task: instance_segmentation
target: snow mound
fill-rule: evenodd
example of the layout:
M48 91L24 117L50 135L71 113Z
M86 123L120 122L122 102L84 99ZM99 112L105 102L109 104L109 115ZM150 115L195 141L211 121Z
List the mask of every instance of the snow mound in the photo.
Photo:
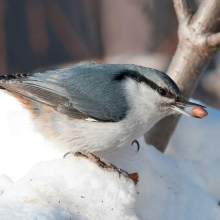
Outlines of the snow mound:
M48 162L41 162L34 166L26 176L6 190L0 198L0 216L4 216L5 219L81 219L133 219L177 219L181 220L208 219L220 219L220 211L217 200L204 189L198 186L179 169L177 163L171 159L163 155L154 148L150 146L145 146L141 139L141 149L137 154L133 145L111 153L106 156L106 161L109 161L131 173L135 172L139 172L139 183L135 186L133 181L123 175L119 178L118 172L109 172L101 169L95 164L83 158L69 156L65 159L61 159Z
M4 216L7 219L79 219L103 219L104 215L106 220L115 219L137 219L135 212L135 203L136 191L133 182L129 179L121 175L120 179L118 174L113 172L107 172L98 168L96 165L82 158L78 158L73 156L68 156L68 158L46 162L41 162L34 166L26 176L16 183L0 197L0 216Z

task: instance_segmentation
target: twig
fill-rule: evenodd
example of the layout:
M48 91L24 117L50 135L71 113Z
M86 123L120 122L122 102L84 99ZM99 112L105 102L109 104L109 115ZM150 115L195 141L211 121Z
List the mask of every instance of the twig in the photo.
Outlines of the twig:
M217 46L220 44L220 33L218 33L214 34L208 35L207 40L207 45L210 46L214 46L212 47Z
M174 3L174 7L176 12L177 18L179 22L179 24L183 22L187 22L191 16L190 8L189 10L188 4L186 0L175 0Z
M219 23L218 19L220 15L220 0L203 0L200 5L198 9L193 16L192 21L192 29L196 30L199 33L209 33L207 32L216 33L219 28L220 21Z

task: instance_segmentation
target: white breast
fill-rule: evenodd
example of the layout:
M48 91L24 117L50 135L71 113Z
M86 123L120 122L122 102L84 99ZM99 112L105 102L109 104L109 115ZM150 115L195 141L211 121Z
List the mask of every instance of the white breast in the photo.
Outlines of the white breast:
M57 146L65 152L70 151L76 152L77 151L88 152L105 151L124 146L129 144L149 130L155 123L163 117L158 111L154 96L155 94L144 85L138 83L133 80L125 80L129 83L125 83L126 94L128 95L128 104L130 109L125 119L119 122L98 122L94 119L88 118L86 120L78 119L71 119L64 115L58 113L58 112L51 110L50 114L53 115L53 121L47 124L45 122L38 123L38 125L44 124L45 135L48 129L51 139L51 140L55 142ZM45 120L39 118L36 120Z

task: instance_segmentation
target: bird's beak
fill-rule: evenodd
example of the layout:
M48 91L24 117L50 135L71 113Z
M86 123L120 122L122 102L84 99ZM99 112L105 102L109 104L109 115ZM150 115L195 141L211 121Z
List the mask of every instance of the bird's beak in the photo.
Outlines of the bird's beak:
M184 110L185 107L199 107L206 108L206 107L192 102L188 102L188 101L183 100L180 102L176 102L172 104L171 103L171 108L179 112L188 116L189 116L197 118L201 118L199 117L194 115Z

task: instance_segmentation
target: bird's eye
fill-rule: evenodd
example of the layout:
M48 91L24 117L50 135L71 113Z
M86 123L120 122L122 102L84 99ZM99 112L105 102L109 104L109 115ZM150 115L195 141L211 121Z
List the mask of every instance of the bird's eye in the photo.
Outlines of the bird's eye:
M166 96L167 92L165 89L161 88L159 88L158 91L159 94L163 96Z

